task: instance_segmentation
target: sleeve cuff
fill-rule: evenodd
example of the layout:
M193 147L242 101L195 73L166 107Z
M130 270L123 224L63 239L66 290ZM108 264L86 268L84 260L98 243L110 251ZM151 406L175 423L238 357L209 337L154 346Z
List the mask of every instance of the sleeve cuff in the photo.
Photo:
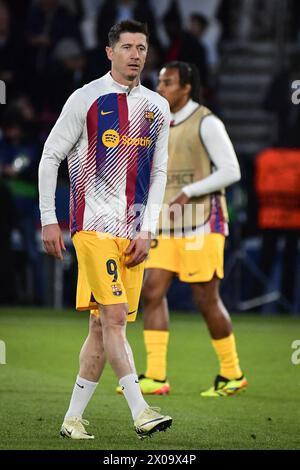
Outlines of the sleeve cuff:
M47 225L53 224L57 224L58 222L57 218L55 214L47 215L45 215L41 216L41 226L43 227Z
M181 190L186 196L190 198L193 197L193 192L190 186L190 185L183 187Z

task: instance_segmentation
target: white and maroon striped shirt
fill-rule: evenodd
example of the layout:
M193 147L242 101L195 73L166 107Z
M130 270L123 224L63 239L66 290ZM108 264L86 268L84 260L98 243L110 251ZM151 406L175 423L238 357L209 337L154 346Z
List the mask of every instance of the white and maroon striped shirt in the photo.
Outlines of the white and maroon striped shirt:
M158 94L140 85L131 89L114 81L110 73L106 75L75 91L67 101L45 144L39 168L39 182L40 206L42 226L57 222L55 210L55 193L58 168L62 160L68 157L70 180L70 229L72 234L82 230L105 232L124 238L131 238L134 232L140 230L155 233L165 189L168 152L168 140L170 115L168 102Z

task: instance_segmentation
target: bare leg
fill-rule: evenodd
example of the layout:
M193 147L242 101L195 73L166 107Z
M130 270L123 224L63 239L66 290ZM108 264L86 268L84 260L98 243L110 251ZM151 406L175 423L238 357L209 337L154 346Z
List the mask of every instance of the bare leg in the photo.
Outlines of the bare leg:
M124 303L104 306L101 306L102 315L103 337L104 350L108 361L119 380L120 385L131 412L134 421L149 407L142 395L137 376L133 358L132 351L126 338L126 328L128 305Z
M126 328L127 312L128 308L126 304L116 304L112 305L101 305L101 319L103 330L103 344L106 357L113 370L119 379L127 375L135 373L135 368L131 351L128 347L128 343L126 337Z
M103 337L101 321L99 315L98 317L92 314L91 313L89 323L89 333L82 347L79 358L80 368L79 372L79 376L93 382L98 382L102 374L103 370L105 366L106 360L103 343Z
M220 281L215 275L212 280L205 283L193 284L192 287L195 300L204 318L210 333L212 340L212 344L219 360L220 368L219 375L230 380L239 378L243 375L239 363L238 353L237 353L234 334L232 332L232 326L230 317L219 295L219 289ZM202 393L209 393L209 390Z
M79 358L80 367L78 376L77 376L70 402L65 418L65 420L75 417L81 417L83 414L92 396L95 391L100 377L104 368L106 359L103 346L102 331L100 318L90 314L89 327L89 333L82 347ZM80 428L79 433L81 438L87 438L84 429Z
M229 336L232 332L232 327L229 314L225 307L219 294L219 289L220 281L215 275L212 280L208 282L191 284L195 302L202 314L209 330L210 334L213 339L221 339Z
M162 269L153 269L147 269L145 280L142 291L143 304L144 308L144 330L152 330L169 331L169 314L166 293L169 287L173 277L173 273Z

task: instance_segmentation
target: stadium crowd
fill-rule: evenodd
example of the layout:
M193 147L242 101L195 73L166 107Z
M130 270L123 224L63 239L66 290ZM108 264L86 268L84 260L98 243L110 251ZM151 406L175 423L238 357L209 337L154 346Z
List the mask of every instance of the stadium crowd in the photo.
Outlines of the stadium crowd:
M111 25L124 19L133 18L147 23L150 31L150 48L146 65L142 77L143 84L152 90L156 88L158 71L164 63L174 60L193 62L200 72L203 101L218 114L222 114L218 101L219 84L218 79L222 58L222 41L238 41L244 48L250 39L263 40L271 36L276 28L276 19L272 2L265 0L240 1L230 0L203 1L167 0L163 1L151 0L0 0L0 79L6 86L6 97L0 97L0 187L2 218L0 234L0 304L27 303L41 305L46 304L45 283L41 274L45 258L39 244L39 218L37 192L37 171L43 145L69 95L84 84L103 75L110 68L105 52L108 31ZM279 116L279 137L273 140L277 147L300 148L299 135L300 118L298 107L292 106L288 90L291 78L296 79L300 63L296 61L290 65L293 69L275 76L262 107ZM296 224L284 231L288 258L295 261L293 270L288 262L282 275L285 281L284 292L290 306L294 301L292 282L296 275L298 233L300 224L298 219ZM271 262L274 258L275 244L272 254L270 242L283 233L276 227L272 230L266 225L263 246L269 249L262 261L261 270L269 276ZM299 36L299 15L290 15L288 40L297 43ZM58 185L65 187L67 179L67 165L61 166ZM289 1L289 10L296 13L300 2ZM261 295L260 287L254 286L255 295ZM284 88L288 92L281 94L278 90ZM280 93L281 101L274 99Z

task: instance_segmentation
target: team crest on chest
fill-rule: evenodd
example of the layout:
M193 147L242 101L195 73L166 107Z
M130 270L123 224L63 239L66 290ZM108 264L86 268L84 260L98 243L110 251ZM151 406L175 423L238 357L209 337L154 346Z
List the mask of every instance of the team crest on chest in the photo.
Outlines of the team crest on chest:
M155 117L155 113L152 111L148 111L150 110L146 111L145 110L144 116L147 121L151 123L152 122L154 121Z

